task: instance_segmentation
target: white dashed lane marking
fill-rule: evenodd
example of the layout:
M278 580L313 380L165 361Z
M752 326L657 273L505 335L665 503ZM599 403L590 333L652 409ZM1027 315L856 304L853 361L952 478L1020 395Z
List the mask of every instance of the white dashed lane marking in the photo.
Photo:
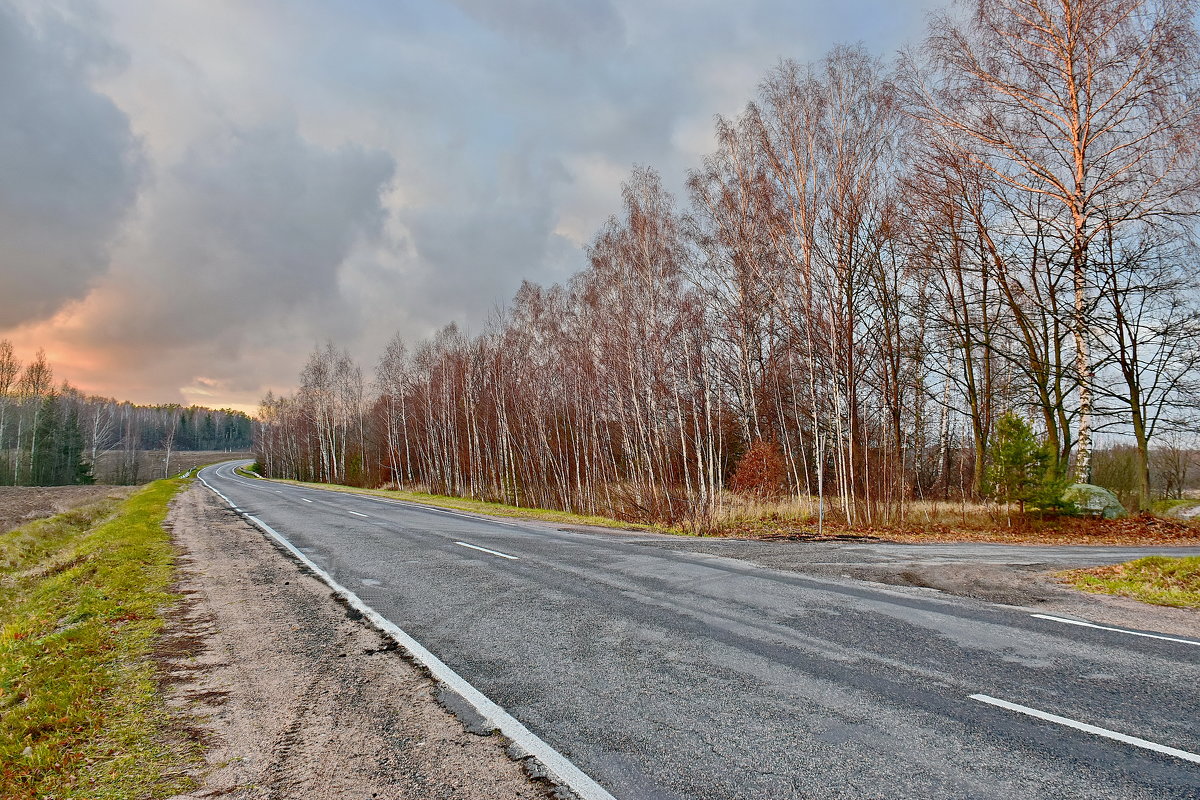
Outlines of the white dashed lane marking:
M1200 646L1200 641L1191 640L1162 635L1129 630L1105 626L1078 620L1042 614L1031 614L1032 617L1078 626L1120 633L1129 635L1162 640L1185 644Z
M518 557L506 554L501 552L459 541L453 542L457 545L473 549L506 559L513 560L519 560Z
M1137 747L1171 756L1187 761L1200 764L1200 755L1163 745L1143 739L1123 734L1093 725L981 694L972 694L970 698L990 705L1061 725L1095 735L1107 738Z

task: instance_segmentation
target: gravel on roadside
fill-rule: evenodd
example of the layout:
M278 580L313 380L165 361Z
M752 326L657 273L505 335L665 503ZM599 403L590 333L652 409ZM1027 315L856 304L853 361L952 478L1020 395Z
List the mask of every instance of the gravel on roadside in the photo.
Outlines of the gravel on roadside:
M502 737L474 733L437 701L437 684L394 650L390 640L348 616L321 581L306 572L198 483L177 497L167 521L180 552L178 591L186 598L170 615L159 652L168 698L203 749L204 763L195 774L200 786L175 800L198 798L429 798L553 798L553 786L531 778L506 752Z

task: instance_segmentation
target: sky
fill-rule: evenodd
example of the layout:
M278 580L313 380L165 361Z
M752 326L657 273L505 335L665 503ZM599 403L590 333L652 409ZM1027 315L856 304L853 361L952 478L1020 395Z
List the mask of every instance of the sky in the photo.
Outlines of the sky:
M677 194L712 145L713 115L735 113L750 100L766 70L783 58L815 61L836 43L860 43L885 56L920 38L931 0L510 0L170 0L0 0L0 331L26 360L43 347L59 378L89 392L144 403L184 403L252 410L267 390L290 392L308 352L328 340L349 349L370 373L386 341L397 332L414 341L452 321L476 333L522 282L560 283L585 265L584 246L620 202L620 185L634 165L653 165Z

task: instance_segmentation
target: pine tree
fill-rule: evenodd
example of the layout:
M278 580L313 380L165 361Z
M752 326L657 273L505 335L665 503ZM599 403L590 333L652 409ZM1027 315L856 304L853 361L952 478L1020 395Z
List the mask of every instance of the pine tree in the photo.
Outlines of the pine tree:
M59 395L52 392L43 398L38 421L36 443L31 456L31 481L32 485L47 486L85 484L95 483L89 466L84 459L85 443L76 408L65 408Z
M85 459L86 445L77 409L72 406L60 430L59 452L62 471L60 475L63 484L77 484L88 485L96 483L91 471L91 466Z
M42 398L38 415L30 458L30 474L29 481L31 485L40 486L57 485L55 459L59 422L57 394L50 392Z
M1017 503L1021 515L1025 514L1027 505L1042 510L1061 510L1065 507L1061 497L1067 481L1057 476L1052 448L1038 438L1026 420L1012 412L1008 412L997 421L989 454L991 463L988 474L992 497L1000 502L1008 504Z
M189 450L196 449L196 435L191 424L191 418L192 414L185 409L180 416L176 437L176 448L182 450Z
M218 445L217 442L218 438L212 413L206 413L199 444L200 449L210 450L217 449Z

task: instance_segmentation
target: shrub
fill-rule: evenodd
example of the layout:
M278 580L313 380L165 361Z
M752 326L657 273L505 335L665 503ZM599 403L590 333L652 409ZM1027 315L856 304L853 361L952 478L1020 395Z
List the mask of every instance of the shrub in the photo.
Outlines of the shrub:
M740 494L764 498L780 496L785 490L787 473L783 454L777 443L760 440L751 445L739 461L731 481L731 489Z

